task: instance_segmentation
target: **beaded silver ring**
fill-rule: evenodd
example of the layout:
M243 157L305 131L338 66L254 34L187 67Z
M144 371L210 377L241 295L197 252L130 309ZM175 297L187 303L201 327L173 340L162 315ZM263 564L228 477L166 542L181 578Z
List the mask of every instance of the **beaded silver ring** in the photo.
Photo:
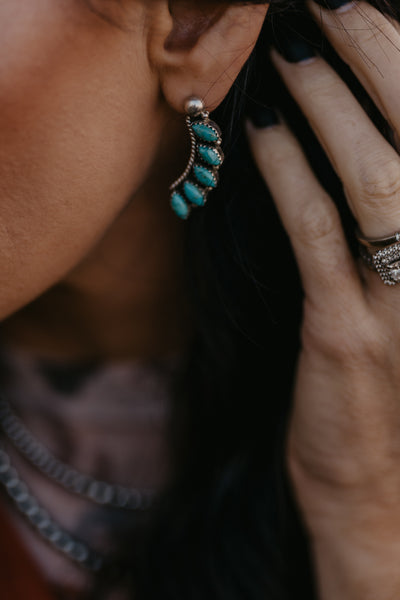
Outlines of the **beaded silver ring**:
M367 238L361 234L360 230L356 229L356 236L360 246L360 255L365 264L372 270L377 272L385 285L393 286L400 283L400 231L395 233L381 238Z

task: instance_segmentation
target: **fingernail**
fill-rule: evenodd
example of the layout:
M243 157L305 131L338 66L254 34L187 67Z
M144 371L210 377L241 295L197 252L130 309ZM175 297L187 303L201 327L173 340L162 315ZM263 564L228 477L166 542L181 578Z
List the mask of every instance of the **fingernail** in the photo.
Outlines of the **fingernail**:
M332 10L336 10L342 8L342 7L351 8L351 6L353 6L355 2L347 0L314 0L317 4L326 9Z
M253 105L247 108L247 116L255 128L259 129L268 128L279 124L280 120L278 115L276 111L272 108L259 105Z
M316 53L313 47L302 38L291 33L285 33L286 34L279 36L278 40L275 41L275 47L286 60L291 63L298 63L308 61L316 57Z

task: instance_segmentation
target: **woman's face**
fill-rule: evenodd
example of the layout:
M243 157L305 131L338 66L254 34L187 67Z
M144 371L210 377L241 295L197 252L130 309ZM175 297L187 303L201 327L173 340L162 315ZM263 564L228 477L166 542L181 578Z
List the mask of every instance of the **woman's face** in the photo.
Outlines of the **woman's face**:
M195 92L207 98L210 107L215 107L224 97L254 45L266 13L267 5L258 8L232 3L216 3L210 0L63 0L0 0L0 265L0 320L29 302L70 273L113 225L120 214L134 208L144 214L153 237L165 229L179 230L168 203L168 186L184 165L187 149L184 119L178 113L188 95ZM157 215L157 233L146 217L150 210Z
M9 255L8 274L1 270L5 285L20 272L27 280L26 265L41 263L42 279L34 277L27 295L37 294L36 286L43 288L57 280L75 264L93 245L146 180L158 149L161 133L167 122L165 105L160 102L159 83L149 64L146 49L146 3L141 1L120 2L114 15L124 29L114 26L89 9L86 0L3 0L0 5L0 199L0 259ZM91 3L100 10L108 3L99 0ZM52 243L57 253L48 253Z

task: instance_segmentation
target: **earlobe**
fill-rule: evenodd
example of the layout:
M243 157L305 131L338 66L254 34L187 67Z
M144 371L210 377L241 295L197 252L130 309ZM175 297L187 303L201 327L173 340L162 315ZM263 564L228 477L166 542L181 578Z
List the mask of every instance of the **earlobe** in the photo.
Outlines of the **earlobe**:
M184 101L192 95L202 98L209 112L214 110L225 97L255 45L267 12L268 4L257 5L222 2L218 3L213 0L159 0L153 10L154 26L149 35L149 56L153 67L158 71L163 97L176 112L184 113Z

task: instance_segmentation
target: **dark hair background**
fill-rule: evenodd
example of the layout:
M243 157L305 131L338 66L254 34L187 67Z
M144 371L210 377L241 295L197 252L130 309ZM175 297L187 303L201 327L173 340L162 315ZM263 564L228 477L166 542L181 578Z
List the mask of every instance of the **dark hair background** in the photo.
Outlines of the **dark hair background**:
M294 598L316 598L307 538L293 499L285 468L284 448L296 359L299 347L302 295L299 279L288 239L279 221L271 198L252 162L243 132L243 116L264 105L279 107L299 138L317 174L339 206L346 230L351 231L352 222L345 205L341 185L299 110L286 92L268 60L268 47L292 31L306 38L343 76L383 132L386 124L348 69L337 57L307 13L302 0L273 0L259 42L225 102L213 116L224 130L226 156L220 187L211 197L205 209L194 212L187 224L187 286L191 299L196 328L196 338L181 381L177 387L174 415L171 426L171 440L176 468L174 478L157 508L139 523L136 539L127 541L125 555L128 559L130 584L138 600L288 600ZM396 0L375 0L370 3L400 20L400 12ZM95 596L98 600L105 588L103 581Z

